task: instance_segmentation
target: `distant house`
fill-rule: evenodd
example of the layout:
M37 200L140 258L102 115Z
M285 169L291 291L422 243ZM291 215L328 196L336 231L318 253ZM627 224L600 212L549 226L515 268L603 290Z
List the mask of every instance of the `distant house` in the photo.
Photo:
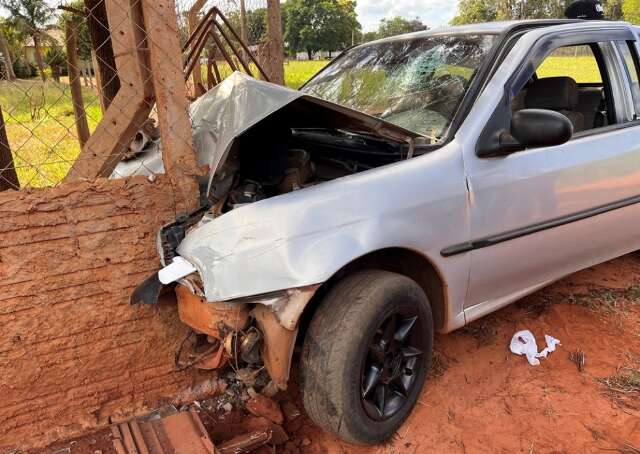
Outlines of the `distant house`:
M318 51L313 54L313 60L323 60L336 58L338 56L343 52L341 51ZM296 55L296 60L303 61L309 60L307 52L297 52Z
M64 31L58 28L51 28L45 31L47 36L44 36L41 41L41 51L43 55L55 44L63 48L65 47L65 36ZM24 46L23 51L23 56L25 61L35 66L37 64L36 57L35 46L32 37L29 37Z

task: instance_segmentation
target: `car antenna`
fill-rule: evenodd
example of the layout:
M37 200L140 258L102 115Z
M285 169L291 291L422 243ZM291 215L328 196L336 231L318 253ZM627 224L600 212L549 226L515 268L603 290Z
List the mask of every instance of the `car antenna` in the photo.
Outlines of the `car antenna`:
M576 0L568 6L565 12L565 16L569 19L596 20L601 20L605 19L605 15L604 8L600 0Z

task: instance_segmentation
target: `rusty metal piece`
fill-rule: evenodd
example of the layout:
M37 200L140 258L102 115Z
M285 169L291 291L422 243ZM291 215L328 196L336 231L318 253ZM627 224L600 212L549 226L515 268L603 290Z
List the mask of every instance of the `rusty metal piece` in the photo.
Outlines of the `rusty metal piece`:
M112 427L114 449L119 454L215 454L216 450L198 415L194 410L190 410L165 417L161 419L147 421L135 420Z
M259 347L262 336L260 332L256 329L253 326L244 336L241 341L240 346L240 356L242 360L250 364L254 364L260 361L260 352Z
M272 380L277 387L282 390L286 390L289 377L291 361L298 329L293 330L289 330L283 327L279 322L275 314L268 307L261 305L257 305L251 313L255 318L262 333L265 341L263 345L262 355L265 366Z
M240 331L246 324L249 317L249 309L247 305L242 303L209 303L205 299L195 295L182 285L177 285L176 290L179 316L182 322L189 326L198 332L214 337L222 341L228 331Z
M253 77L259 76L266 81L270 80L257 59L226 17L217 7L212 7L204 16L198 26L190 30L191 34L183 47L185 80L193 75L194 81L194 89L198 90L201 77L199 67L202 54L208 47L208 43L212 40L214 45L214 50L208 49L209 56L219 52L232 70L239 70L236 60L247 74ZM207 65L207 84L209 89L222 81L215 60L211 64L210 60ZM250 65L254 65L257 70L257 74L253 73ZM228 53L227 49L231 50L235 59ZM215 72L215 79L211 70ZM200 93L194 93L197 97Z
M270 443L274 445L280 445L285 443L289 438L285 431L278 425L274 424L270 424L263 429L237 436L219 445L217 449L220 454L238 454L251 452L259 447Z

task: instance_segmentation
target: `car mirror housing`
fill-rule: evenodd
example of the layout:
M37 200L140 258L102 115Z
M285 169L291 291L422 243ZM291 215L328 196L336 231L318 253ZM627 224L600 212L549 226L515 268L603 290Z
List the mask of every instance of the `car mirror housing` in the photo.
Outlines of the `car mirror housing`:
M488 137L483 146L478 149L477 155L482 158L504 156L531 148L535 148L561 145L569 141L573 135L573 125L567 117L555 111L539 109L525 109L517 112L512 115L509 129L500 129Z
M525 149L561 145L569 141L573 135L573 126L570 120L564 115L555 111L538 109L525 109L514 113L511 122L511 128L510 135Z

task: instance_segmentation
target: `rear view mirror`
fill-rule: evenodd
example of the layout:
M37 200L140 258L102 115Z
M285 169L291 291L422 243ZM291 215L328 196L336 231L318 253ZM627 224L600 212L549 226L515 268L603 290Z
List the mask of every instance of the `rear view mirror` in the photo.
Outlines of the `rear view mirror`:
M569 141L573 134L573 126L570 120L565 116L555 111L538 109L525 109L514 113L511 122L511 135L523 149L532 148L561 145Z

